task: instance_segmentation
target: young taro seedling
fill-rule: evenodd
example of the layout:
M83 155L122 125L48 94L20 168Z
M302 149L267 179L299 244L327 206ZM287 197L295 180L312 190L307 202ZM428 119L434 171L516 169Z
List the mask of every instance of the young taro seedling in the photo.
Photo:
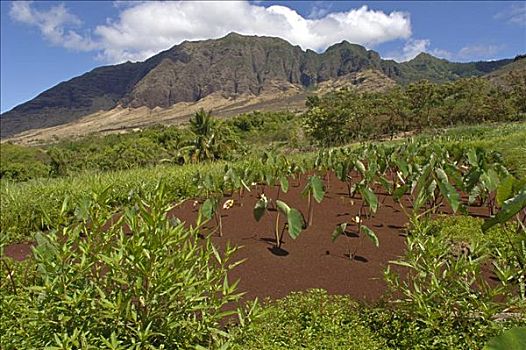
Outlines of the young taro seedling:
M303 215L296 209L289 206L284 202L276 199L276 206L275 233L275 248L280 250L283 239L284 227L280 230L280 225L279 218L281 213L287 220L287 226L289 235L292 239L296 239L303 229L304 225ZM253 214L256 221L260 221L263 216L269 209L270 200L262 193L253 210Z
M302 195L308 197L308 213L307 226L311 226L313 218L313 204L312 197L317 203L321 203L325 194L322 181L318 176L314 175L309 177L307 183L302 192Z
M372 182L368 181L369 177L365 176L356 186L357 191L361 194L362 199L362 203L359 209L358 215L354 219L354 221L357 226L357 230L358 234L365 234L378 248L379 244L379 241L374 231L365 225L363 225L364 219L377 212L378 206L378 199L374 192L370 189ZM333 243L340 235L346 235L346 230L349 224L347 223L342 223L336 227L332 234ZM363 242L362 238L359 245L352 252L349 247L349 257L352 261L361 247ZM366 204L370 210L368 214L366 210ZM366 170L361 173L365 174Z

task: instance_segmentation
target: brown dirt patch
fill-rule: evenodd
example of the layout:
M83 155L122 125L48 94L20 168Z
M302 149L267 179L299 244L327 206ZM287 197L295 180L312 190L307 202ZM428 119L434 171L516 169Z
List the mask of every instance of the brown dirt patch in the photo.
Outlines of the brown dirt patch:
M221 210L223 225L223 237L218 237L213 220L206 225L203 234L212 234L212 240L217 247L223 248L228 244L241 247L234 257L236 261L246 258L246 261L234 269L229 276L230 282L239 279L239 291L246 292L245 299L272 297L277 298L284 297L292 291L301 291L313 288L322 288L333 294L345 294L362 301L376 301L386 290L386 285L383 279L383 273L389 261L404 256L405 246L404 229L407 223L407 219L399 205L388 196L378 194L381 204L376 215L363 223L375 231L380 241L379 249L364 236L357 235L356 225L350 225L348 236L339 238L333 243L331 239L331 234L337 225L344 222L350 223L357 214L362 201L358 198L352 201L348 198L346 185L331 175L329 188L321 204L314 203L314 216L313 225L302 232L296 241L284 234L283 254L277 254L272 248L274 244L274 228L275 212L268 213L258 222L254 219L252 211L261 189L254 188L240 199L237 193L232 197L226 196L223 201L231 198L235 199L235 204L230 210ZM304 182L298 184L296 180L291 180L289 192L280 194L280 199L307 215L307 200L300 195ZM188 200L170 212L169 216L175 216L188 224L194 224L199 205L194 205L194 201ZM31 254L31 242L6 246L5 255L21 261ZM483 208L470 208L470 213L477 215L486 216L488 212ZM277 187L264 189L268 198L276 199ZM353 261L348 256L349 250L360 246Z

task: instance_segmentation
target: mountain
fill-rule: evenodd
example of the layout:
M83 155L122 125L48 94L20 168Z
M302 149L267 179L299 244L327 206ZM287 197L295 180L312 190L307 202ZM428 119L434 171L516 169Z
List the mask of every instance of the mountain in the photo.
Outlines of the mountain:
M521 79L526 82L526 55L518 55L513 61L513 62L493 71L485 76L488 79L493 83L501 86L505 88L509 88L511 82Z
M280 38L249 36L232 33L220 39L197 41L185 41L142 62L121 64L97 68L76 78L63 82L5 113L0 118L2 139L28 130L54 127L80 120L87 116L117 109L169 109L181 103L195 103L211 96L221 98L234 104L243 98L274 95L278 97L289 90L292 94L315 88L325 82L328 87L334 79L340 87L343 80L352 85L361 85L360 81L346 77L359 72L374 71L375 86L391 85L392 81L403 84L422 79L442 82L465 76L479 76L496 70L513 60L503 60L491 62L453 63L423 53L412 60L404 63L381 59L378 53L345 41L332 46L322 53L302 49Z

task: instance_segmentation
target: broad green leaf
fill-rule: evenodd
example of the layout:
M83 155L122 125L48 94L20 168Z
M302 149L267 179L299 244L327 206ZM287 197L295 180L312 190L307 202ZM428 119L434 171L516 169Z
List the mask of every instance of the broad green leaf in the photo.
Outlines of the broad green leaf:
M430 178L432 168L430 164L427 164L423 169L422 173L421 173L416 182L416 184L414 189L417 197L421 196L422 192L428 187L428 182L430 181L431 177Z
M341 162L336 165L334 170L337 177L340 181L345 182L347 179L348 170L347 163Z
M377 197L372 190L367 187L360 187L360 192L362 196L365 201L369 206L374 214L376 212L378 208L378 201Z
M446 173L452 181L456 187L462 189L460 190L464 190L464 185L461 172L454 166L450 164L445 164L444 169Z
M464 184L465 188L468 192L472 190L477 184L483 172L479 169L472 169L467 175L466 173Z
M484 347L483 350L522 350L526 349L526 327L516 327L503 332L501 335L492 338L488 342Z
M289 183L287 177L283 176L282 176L279 178L281 189L284 193L287 193L289 188Z
M486 220L482 227L482 230L485 231L497 224L506 222L510 219L516 214L526 207L526 186L514 197L505 201L500 211L492 219Z
M437 168L435 171L437 177L441 182L448 183L449 181L448 177L445 171L441 168Z
M495 191L498 185L499 177L497 173L493 169L489 169L489 170L485 172L480 176L480 180L484 185L485 188L490 192L491 192Z
M368 227L364 225L361 226L361 231L374 243L376 247L379 247L379 242L378 238L373 230L372 230Z
M347 223L343 223L339 225L338 225L334 231L332 232L331 237L332 241L334 242L337 238L345 233L347 225Z
M455 189L452 185L447 182L439 182L438 185L441 193L451 207L454 213L456 213L459 207L460 203L460 195Z
M256 221L259 221L265 213L267 209L268 205L268 201L266 197L262 197L264 198L261 198L257 201L253 210L253 214Z
M401 159L396 159L395 162L399 170L400 170L404 177L407 177L409 173L408 163Z
M201 207L201 211L202 215L206 220L210 220L213 216L215 212L216 208L215 201L211 198L207 198Z
M319 203L323 200L324 194L323 182L321 180L318 176L312 176L309 181L312 189L312 193L315 200Z
M286 216L287 216L289 211L290 211L290 207L285 202L278 200L276 200L276 206L278 210Z
M409 187L408 185L403 185L401 186L396 188L393 193L393 196L396 201L399 201L406 192L408 191Z
M478 158L476 152L477 151L473 148L472 148L467 152L467 156L469 164L474 167L478 166Z
M289 208L288 215L287 213L288 226L288 230L289 234L292 239L296 239L298 237L302 230L304 226L304 222L302 214L296 209L294 208Z
M513 186L516 180L512 175L509 175L501 182L497 188L496 193L496 200L498 205L502 207L503 202L508 199L512 196L513 192Z
M365 165L360 160L356 160L355 164L357 169L361 174L365 174L366 170Z
M378 181L381 185L386 191L386 192L390 193L392 188L392 182L387 179L383 176L382 176L378 178Z

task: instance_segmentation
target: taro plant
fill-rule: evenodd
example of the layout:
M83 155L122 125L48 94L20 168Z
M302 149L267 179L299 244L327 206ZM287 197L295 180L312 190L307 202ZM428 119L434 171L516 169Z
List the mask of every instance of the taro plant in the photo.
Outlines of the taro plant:
M325 174L326 188L329 189L330 187L330 174L329 170L334 168L334 164L336 160L337 149L325 149L319 151L314 161L314 165L315 169L319 171L320 173Z
M396 188L393 194L394 199L397 200L407 217L413 216L420 217L436 211L442 205L443 201L447 201L454 213L463 208L460 198L460 194L450 182L450 178L444 168L444 162L433 152L427 162L419 169L415 169L415 173L409 173L408 179L401 179L402 185ZM408 213L401 201L402 196L408 192L411 194L411 204L413 208L412 214ZM420 212L423 207L425 210ZM397 176L401 175L400 171ZM447 171L451 174L453 172Z
M224 170L224 175L223 177L224 187L230 190L232 196L234 191L238 191L238 197L240 201L245 191L250 192L250 189L247 184L243 178L245 174L243 170L237 169L229 164L226 164Z
M222 237L223 233L223 228L221 214L219 206L220 207L221 197L216 195L210 197L205 200L200 208L199 213L199 221L204 218L206 221L210 220L214 218L219 233L219 237Z
M220 203L223 196L223 190L225 185L225 181L214 177L208 172L204 177L199 174L193 179L197 183L197 187L205 192L206 198L199 211L199 220L203 219L208 220L214 218L219 232L219 236L222 237L223 231ZM233 203L232 199L232 203L227 207L230 208Z
M274 231L275 237L275 248L280 251L283 240L283 235L286 226L291 239L296 239L304 228L304 222L303 215L296 209L291 207L283 201L276 200L274 209L276 212ZM257 201L253 210L253 214L256 221L260 221L264 214L268 212L270 208L271 202L263 193L258 201ZM280 226L280 215L283 215L287 221L286 225Z
M357 231L359 234L363 234L369 238L373 243L377 247L379 247L379 241L377 236L374 231L365 225L362 224L362 219L357 215L354 220L357 225ZM331 236L333 242L341 236L344 235L348 237L349 235L347 229L351 224L344 222L337 226L333 232ZM363 243L363 238L362 238L359 245L352 251L350 246L349 249L349 256L350 260L354 260L355 257L361 247Z
M377 212L379 204L378 198L372 189L374 182L376 171L376 166L374 165L367 170L362 161L357 160L355 163L359 171L362 175L362 180L354 185L353 191L359 192L362 200L357 214L354 219L354 222L357 226L357 230L358 234L365 234L378 248L379 244L379 241L374 231L367 226L363 224L364 220L370 217ZM336 227L331 236L334 242L340 235L346 235L346 230L350 223L342 223ZM354 251L349 250L349 256L352 261L356 255L363 242L363 239L361 239L359 244ZM372 164L377 164L373 162Z
M497 250L496 254L501 258L493 262L496 269L497 276L503 281L508 282L515 282L518 287L520 297L526 301L526 204L526 185L513 196L512 187L508 187L509 192L505 194L511 197L504 201L500 210L494 217L487 219L481 228L485 232L497 224L503 224L515 218L517 226L515 236L506 231L506 238L509 244L511 255ZM504 197L503 190L502 190L499 194Z
M483 350L520 350L526 348L526 327L515 327L505 331L501 334L490 339L484 347Z
M319 204L323 200L325 192L323 186L323 184L321 180L318 176L314 175L315 176L310 176L302 192L302 195L307 197L308 201L308 212L307 227L312 225L314 207L313 206L313 199Z
M507 169L500 163L500 157L496 154L488 155L483 149L470 149L465 152L468 168L465 164L463 167L469 169L464 176L464 188L469 194L469 203L473 204L478 197L480 206L487 202L490 215L494 214L496 203L495 193L500 183L500 181L509 176ZM497 158L496 161L492 161L492 158Z

